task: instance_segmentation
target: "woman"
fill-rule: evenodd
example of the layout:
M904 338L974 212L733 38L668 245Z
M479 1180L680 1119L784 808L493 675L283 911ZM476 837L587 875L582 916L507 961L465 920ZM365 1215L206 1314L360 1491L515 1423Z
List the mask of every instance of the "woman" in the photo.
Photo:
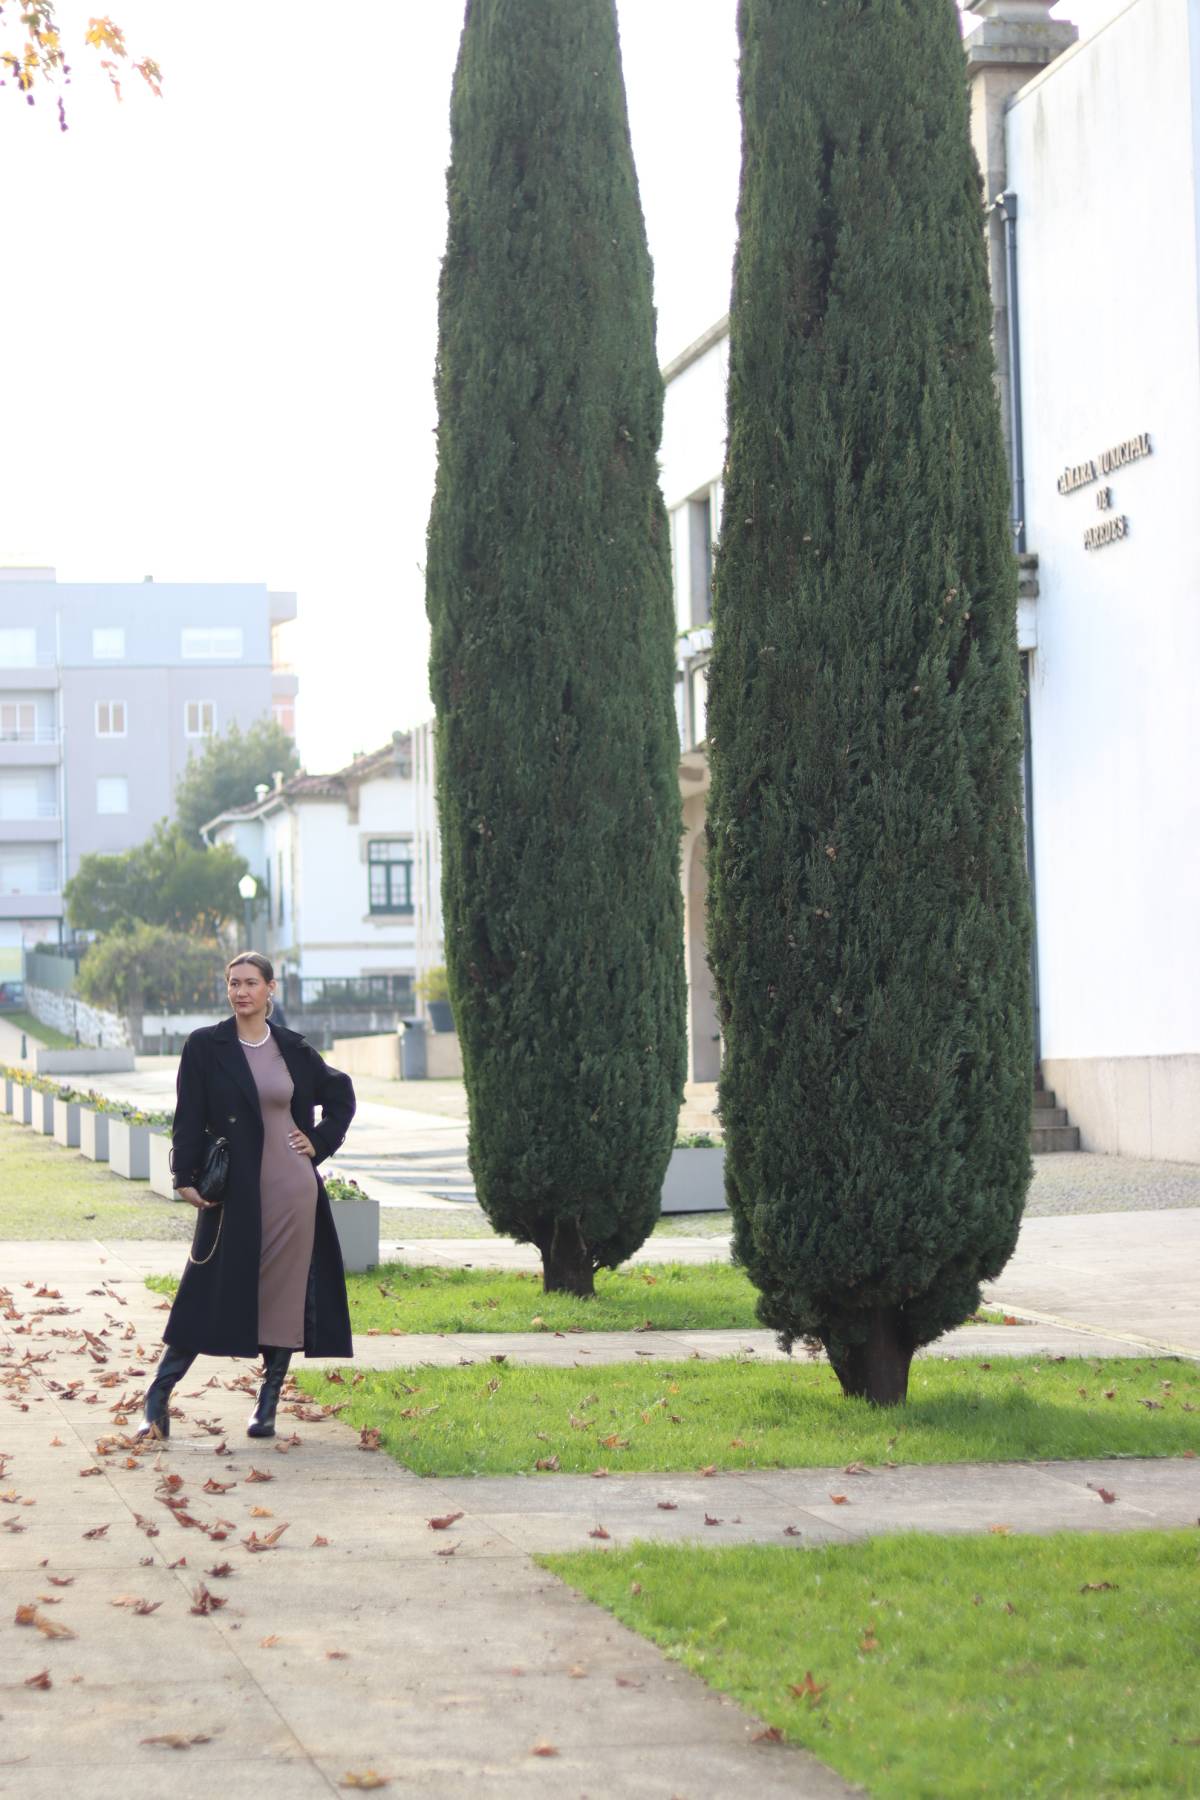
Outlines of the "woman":
M140 1436L168 1437L170 1393L198 1355L263 1356L266 1376L247 1430L250 1437L273 1437L277 1404L293 1351L301 1349L309 1356L351 1356L352 1342L342 1259L328 1199L315 1167L341 1146L356 1108L350 1077L331 1069L301 1035L271 1022L274 970L266 956L247 950L225 968L232 1017L188 1036L179 1065L172 1156L179 1197L198 1209L195 1239L164 1333L166 1348L147 1394ZM227 1139L230 1171L221 1200L205 1200L194 1185L209 1143L216 1136Z

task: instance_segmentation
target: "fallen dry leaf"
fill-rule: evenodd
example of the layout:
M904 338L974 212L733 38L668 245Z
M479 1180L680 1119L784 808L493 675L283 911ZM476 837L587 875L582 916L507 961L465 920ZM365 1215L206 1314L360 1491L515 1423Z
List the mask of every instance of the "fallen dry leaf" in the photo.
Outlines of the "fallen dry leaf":
M260 1506L254 1506L250 1511L250 1516L265 1518L274 1516L272 1510L268 1508Z
M715 1464L701 1467L698 1472L701 1476L708 1477L715 1476L718 1472L718 1468Z
M330 1540L326 1537L319 1534L314 1537L311 1547L328 1547Z
M262 1471L252 1466L246 1478L247 1483L262 1482L268 1482L274 1479L273 1473Z
M49 1575L48 1579L51 1584L60 1587L66 1587L74 1584L75 1578L70 1576Z
M790 1525L782 1529L784 1534L793 1537L798 1537L802 1536L802 1530L794 1525Z
M1010 1525L1006 1524L993 1524L988 1527L990 1533L994 1535L1010 1535L1012 1529Z
M280 1538L289 1527L287 1523L282 1523L260 1539L256 1531L252 1529L248 1537L241 1540L244 1546L251 1552L260 1552L272 1550L276 1547Z
M15 1610L14 1623L20 1626L34 1627L45 1637L53 1639L73 1639L76 1634L69 1628L43 1616L34 1603L20 1603Z
M106 1524L86 1531L81 1535L85 1539L92 1540L102 1538L106 1535L110 1526Z
M842 1472L849 1475L862 1476L868 1475L872 1472L869 1467L860 1461L855 1461L845 1466Z
M582 1679L588 1677L588 1671L583 1665L575 1664L570 1667L567 1672L570 1678L575 1679Z
M364 1451L371 1452L380 1450L382 1443L381 1431L377 1428L367 1427L360 1430L359 1448Z
M222 1607L227 1603L226 1598L213 1595L202 1580L194 1591L193 1598L193 1604L190 1609L192 1614L203 1616L209 1615Z
M180 1750L212 1741L208 1734L198 1733L189 1735L177 1732L168 1732L146 1737L139 1741L144 1745L162 1745Z
M588 1535L594 1539L608 1540L612 1535L599 1523L596 1527L591 1529Z
M1098 1484L1089 1483L1088 1486L1094 1490L1099 1496L1104 1504L1112 1504L1116 1502L1117 1497L1114 1491L1108 1489Z
M233 1574L233 1565L228 1562L222 1562L210 1568L204 1572L212 1578L225 1578Z
M281 1641L277 1634L272 1634L261 1639L259 1647L269 1648L274 1647Z
M751 1742L763 1742L779 1744L784 1742L784 1734L780 1728L775 1726L766 1727L752 1735Z
M26 1678L23 1685L44 1691L49 1689L52 1685L48 1669L44 1669Z
M704 1516L704 1522L706 1526L720 1526L723 1522L721 1519L705 1513Z
M615 1678L616 1685L623 1688L636 1689L641 1689L645 1684L631 1677L618 1674Z
M342 1650L328 1650L324 1653L327 1660L345 1660L349 1658L349 1653Z
M789 1691L798 1698L806 1698L811 1705L818 1703L821 1697L827 1690L828 1683L816 1683L810 1670L806 1670L803 1681L797 1684L789 1684Z
M870 1653L878 1650L880 1645L873 1628L868 1628L864 1636L860 1641L858 1647L861 1652Z
M848 1496L841 1494L831 1494L829 1496L831 1502L835 1505L842 1505L849 1504Z
M453 1556L461 1546L461 1542L457 1541L435 1550L434 1554L438 1557L445 1558Z
M462 1510L447 1514L429 1518L427 1522L430 1529L441 1531L449 1529L455 1522L464 1516Z
M374 1790L389 1786L389 1778L383 1777L373 1770L368 1770L361 1772L345 1772L339 1781L339 1786L361 1790Z
M222 1494L237 1486L237 1481L221 1483L212 1478L208 1478L203 1485L203 1491L212 1494Z
M547 1458L540 1458L535 1461L535 1470L556 1472L560 1470L560 1458L555 1454Z
M544 1740L540 1741L531 1747L529 1754L541 1757L553 1757L559 1754L557 1747Z
M1086 1583L1081 1586L1080 1593L1117 1591L1119 1585L1106 1581L1092 1583Z

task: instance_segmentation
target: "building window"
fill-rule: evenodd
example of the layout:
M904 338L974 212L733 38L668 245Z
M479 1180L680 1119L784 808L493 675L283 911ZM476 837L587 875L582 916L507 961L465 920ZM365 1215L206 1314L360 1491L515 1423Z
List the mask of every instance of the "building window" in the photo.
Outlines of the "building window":
M707 711L709 666L707 662L692 669L691 676L691 704L692 743L696 748L705 742L707 735L707 726L706 719Z
M369 909L371 913L409 913L413 911L412 892L412 856L410 843L390 840L373 840L368 843Z
M128 779L124 776L101 776L96 779L97 813L108 815L128 814L129 807Z
M709 623L712 617L713 534L712 523L712 497L710 492L688 501L688 517L691 626L697 626Z
M0 666L15 668L35 667L37 662L36 630L32 628L2 628L0 632Z
M183 628L181 636L181 654L185 660L240 660L243 655L243 630L237 627L209 627L205 628Z
M116 627L92 628L92 654L94 660L122 660L126 654L126 640L124 628Z
M272 715L275 722L289 736L295 738L295 705L292 697L272 701Z
M36 708L34 702L0 702L0 742L34 742L36 738Z
M278 925L282 928L284 921L285 898L284 889L284 877L283 854L280 850L277 854L277 879Z
M124 701L97 701L95 708L95 725L96 735L102 737L124 737L126 733L126 710Z
M208 700L192 700L185 703L185 735L190 738L206 738L215 735L216 711L215 702Z

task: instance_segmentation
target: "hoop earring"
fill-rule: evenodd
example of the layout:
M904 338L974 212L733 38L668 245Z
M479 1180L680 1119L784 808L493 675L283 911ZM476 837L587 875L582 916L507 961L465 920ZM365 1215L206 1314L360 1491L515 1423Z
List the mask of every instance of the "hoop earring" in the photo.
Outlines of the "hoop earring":
M269 996L266 1008L265 1016L269 1019L274 1011L274 996Z

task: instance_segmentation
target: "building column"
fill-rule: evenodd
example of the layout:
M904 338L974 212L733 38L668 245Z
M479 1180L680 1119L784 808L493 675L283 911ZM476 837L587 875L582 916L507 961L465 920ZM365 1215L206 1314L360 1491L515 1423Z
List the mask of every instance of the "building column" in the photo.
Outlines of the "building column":
M967 0L966 10L981 21L964 39L969 87L971 136L982 176L984 204L988 207L1007 187L1006 108L1012 95L1078 39L1078 30L1070 21L1050 19L1051 0ZM987 245L997 377L1006 445L1011 460L1011 402L1008 339L1008 289L1002 220L994 210L987 215Z

